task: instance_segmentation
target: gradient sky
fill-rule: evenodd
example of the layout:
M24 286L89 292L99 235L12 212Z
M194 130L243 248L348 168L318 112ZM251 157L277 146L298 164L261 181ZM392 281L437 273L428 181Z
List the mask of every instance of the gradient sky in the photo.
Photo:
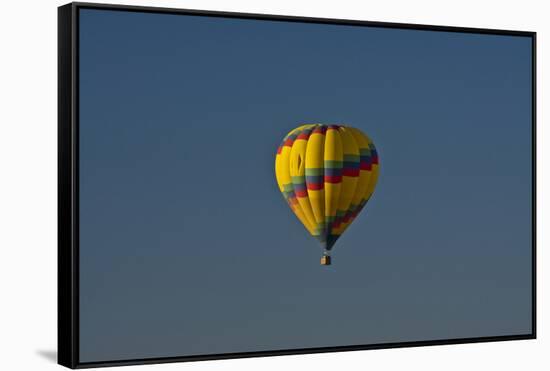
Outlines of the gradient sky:
M531 333L531 39L524 37L232 19L86 9L80 11L80 351L81 362L126 359L521 334ZM380 155L381 173L377 189L368 206L335 245L331 267L319 265L322 249L292 214L278 190L274 176L274 155L282 136L301 123L347 123L371 135Z

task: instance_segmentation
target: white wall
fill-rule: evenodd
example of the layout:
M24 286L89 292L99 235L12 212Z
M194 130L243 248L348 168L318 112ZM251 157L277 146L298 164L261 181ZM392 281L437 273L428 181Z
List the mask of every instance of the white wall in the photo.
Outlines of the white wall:
M0 9L0 308L0 368L9 371L55 369L56 329L56 123L57 6L64 2L48 0L12 0L2 2ZM147 366L151 369L197 370L258 370L305 369L328 370L339 369L354 370L375 369L452 370L485 369L491 370L544 369L543 360L549 362L550 341L547 334L550 325L545 316L549 297L542 292L549 286L549 274L543 264L548 261L545 248L548 244L549 196L549 165L550 149L542 144L550 143L549 130L545 124L545 94L550 82L548 73L550 46L548 39L550 35L549 11L543 7L546 1L539 0L507 1L455 0L449 1L409 0L365 1L235 0L151 1L119 1L128 4L338 18L443 25L526 30L538 32L538 208L539 323L537 340L309 355L276 357Z

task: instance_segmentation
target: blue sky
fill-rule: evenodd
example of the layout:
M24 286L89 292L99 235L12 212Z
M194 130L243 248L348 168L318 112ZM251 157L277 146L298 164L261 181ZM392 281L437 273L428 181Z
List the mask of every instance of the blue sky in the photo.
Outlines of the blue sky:
M98 10L80 10L80 244L81 362L93 361L503 335L525 334L531 332L531 40L523 37L231 19ZM380 181L370 203L333 249L334 266L319 266L322 249L293 216L276 187L273 165L276 148L284 134L301 123L347 123L371 135L378 149L381 165Z

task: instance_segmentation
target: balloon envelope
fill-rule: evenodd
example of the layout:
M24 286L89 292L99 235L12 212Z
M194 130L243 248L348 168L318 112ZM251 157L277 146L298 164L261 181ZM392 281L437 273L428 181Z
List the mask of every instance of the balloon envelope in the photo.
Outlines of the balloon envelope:
M379 171L378 155L375 146L369 137L356 128L340 125L309 124L300 126L286 135L277 151L275 166L276 177L279 188L291 209L312 236L316 237L328 253L336 241L354 220L370 198L376 185Z

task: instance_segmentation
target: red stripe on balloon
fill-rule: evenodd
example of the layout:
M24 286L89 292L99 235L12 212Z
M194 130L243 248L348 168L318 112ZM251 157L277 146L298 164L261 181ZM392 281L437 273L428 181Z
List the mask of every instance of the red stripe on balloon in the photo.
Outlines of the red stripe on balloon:
M320 190L324 189L324 183L307 183L307 189L310 190Z
M312 134L325 134L327 129L326 126L318 126L313 130Z
M295 193L297 197L306 197L308 196L307 189L303 189L305 190L295 190Z
M344 168L342 173L343 173L344 176L352 177L356 177L359 176L359 169L348 168Z
M303 133L299 134L297 138L295 139L297 140L301 140L299 139L305 140L309 139L309 133L307 132L301 132Z
M324 182L329 183L340 183L342 180L342 176L331 176L325 175L324 178Z
M371 164L370 162L362 161L360 164L360 170L369 170L369 172L372 168Z

